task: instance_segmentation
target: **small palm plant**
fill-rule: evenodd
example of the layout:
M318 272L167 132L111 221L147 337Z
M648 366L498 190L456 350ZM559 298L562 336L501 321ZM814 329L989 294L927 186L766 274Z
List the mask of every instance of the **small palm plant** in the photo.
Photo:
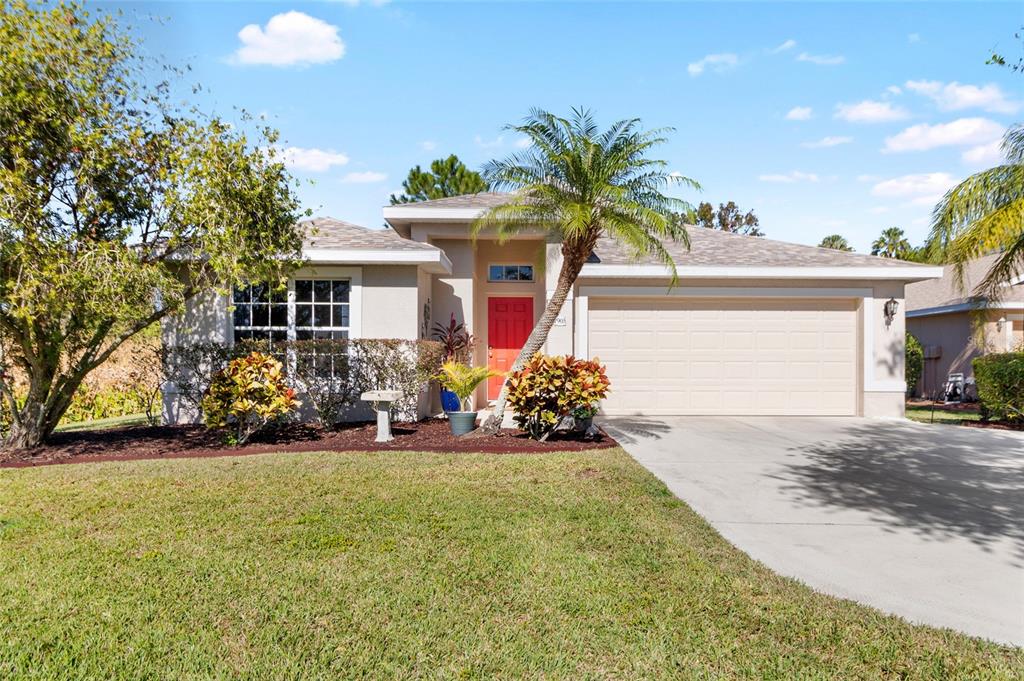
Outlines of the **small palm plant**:
M442 364L440 373L437 377L443 388L452 392L458 397L462 411L448 413L452 434L461 435L473 429L476 420L477 412L470 410L469 401L475 390L485 381L492 377L503 375L487 367L474 367L453 360L449 360Z

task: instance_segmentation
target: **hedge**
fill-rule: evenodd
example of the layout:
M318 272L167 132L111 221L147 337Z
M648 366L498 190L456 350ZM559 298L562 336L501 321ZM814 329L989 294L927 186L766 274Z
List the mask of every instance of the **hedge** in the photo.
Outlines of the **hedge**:
M907 390L907 394L910 395L914 393L919 379L923 371L924 363L924 354L922 345L915 336L907 331L905 346L905 374Z
M980 356L972 361L979 399L982 409L982 413L985 418L1019 423L1024 421L1024 352L1013 352Z

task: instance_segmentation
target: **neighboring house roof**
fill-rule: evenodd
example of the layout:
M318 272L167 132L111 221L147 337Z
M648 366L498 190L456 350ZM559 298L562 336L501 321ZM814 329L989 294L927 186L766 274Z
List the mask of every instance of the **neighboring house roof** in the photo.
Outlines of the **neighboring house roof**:
M299 226L304 232L303 254L311 264L403 264L423 266L427 271L438 273L451 273L452 265L446 254L440 249L432 245L403 238L390 229L372 229L328 217L299 222Z
M973 296L974 289L983 279L1001 254L995 253L970 261L966 266L964 272L964 289L958 287L953 265L944 265L942 278L924 281L908 285L906 289L906 308L908 313L916 311L929 311L933 313L950 312L958 312L978 306L984 301ZM1000 303L1018 306L1024 303L1024 284L1009 285Z

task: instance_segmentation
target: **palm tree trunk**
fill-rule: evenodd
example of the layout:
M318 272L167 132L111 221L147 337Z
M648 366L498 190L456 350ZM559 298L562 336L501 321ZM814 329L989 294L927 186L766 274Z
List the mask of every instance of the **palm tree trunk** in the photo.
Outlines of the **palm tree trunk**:
M590 247L583 256L566 257L563 249L563 260L556 286L543 313L533 329L508 373L519 371L530 357L541 350L555 321L559 314L590 252ZM495 434L500 429L507 400L507 381L503 386L491 414L480 427L470 433L470 436Z

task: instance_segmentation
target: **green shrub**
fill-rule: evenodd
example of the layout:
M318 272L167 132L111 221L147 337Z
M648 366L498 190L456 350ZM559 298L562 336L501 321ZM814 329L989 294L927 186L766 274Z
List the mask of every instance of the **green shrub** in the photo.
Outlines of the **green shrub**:
M1024 351L1011 353L991 354L978 357L973 360L973 369L983 414L988 418L1019 423L1024 422Z
M291 385L301 392L312 406L320 423L329 428L340 422L346 409L358 400L361 391L359 376L354 365L349 341L341 339L314 339L297 341L288 345L292 370L290 380Z
M356 372L356 385L359 392L371 390L399 390L404 397L394 404L397 416L405 420L415 420L417 416L417 404L419 395L425 386L437 375L445 355L445 347L439 342L426 340L370 339L356 339L349 341L352 347L352 362Z
M907 331L905 345L905 375L907 391L908 395L913 394L924 367L924 353L923 348L918 339Z
M606 397L610 384L603 365L596 361L587 361L568 356L547 356L537 353L526 364L522 370L510 374L507 380L509 405L514 411L517 425L535 439L544 440L558 427L562 420L578 409L592 407Z
M154 418L159 386L120 384L98 389L82 388L75 393L69 406L62 419L62 423L73 423L145 413Z
M292 413L300 404L295 397L295 391L286 384L282 363L268 354L253 352L247 356L231 360L226 367L214 373L201 404L207 428L227 429L230 433L228 439L231 444L243 444L252 436L270 424L280 420Z

